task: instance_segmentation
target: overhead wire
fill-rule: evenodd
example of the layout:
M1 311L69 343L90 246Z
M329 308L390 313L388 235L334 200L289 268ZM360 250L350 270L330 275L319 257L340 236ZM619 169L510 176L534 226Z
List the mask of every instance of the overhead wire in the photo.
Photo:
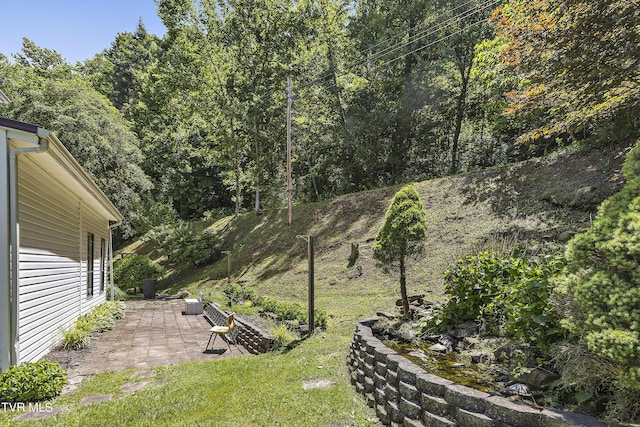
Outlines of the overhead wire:
M428 24L427 22L419 24L393 36L387 38L365 49L361 50L354 55L362 57L345 65L346 69L352 68L373 59L371 56L365 56L366 53L373 50L374 48L378 47L398 38L403 37L409 33ZM470 4L475 2L475 0L470 1L458 6L451 11L442 14L435 18L436 21L444 17L450 13ZM315 80L302 86L303 88L312 85L325 79L331 76L331 73L326 73ZM387 47L380 51L375 53L374 57L378 56L382 52L388 52L388 50L397 46L401 46L407 43L403 41ZM433 27L412 36L416 37L428 31L433 32ZM456 18L459 14L449 18L449 20ZM438 25L441 25L448 21L445 22Z
M405 42L395 44L377 53L371 57L364 58L361 62L365 62L374 61L390 53L396 52L397 50L415 43L415 42L435 33L443 27L449 26L454 21L458 21L469 17L503 0L492 0L492 3L487 3L483 8L473 8L463 12L448 19L447 21L440 23L435 27L413 35L410 35L409 39Z
M344 70L349 70L364 63L375 61L389 54L411 45L416 42L447 28L452 26L461 20L472 16L503 1L504 0L491 0L450 17L444 22L437 23L435 27L431 27L409 37L409 40L396 43L377 52L372 56L365 57L350 63L344 66ZM403 54L384 63L373 67L370 69L376 69L394 62L407 56L434 45L453 36L465 30L463 27L462 29L421 46L408 53ZM414 27L387 39L359 53L365 52L375 47L402 36L406 36L411 31L426 24L422 24ZM327 73L314 80L299 87L301 89L323 82L334 76L334 73ZM489 21L485 19L469 25L468 27ZM340 77L348 73L344 71L335 77ZM327 87L327 89L337 85L335 83ZM441 14L438 18L445 16L445 14ZM468 2L463 5L467 5L473 2ZM458 6L455 10L462 6Z

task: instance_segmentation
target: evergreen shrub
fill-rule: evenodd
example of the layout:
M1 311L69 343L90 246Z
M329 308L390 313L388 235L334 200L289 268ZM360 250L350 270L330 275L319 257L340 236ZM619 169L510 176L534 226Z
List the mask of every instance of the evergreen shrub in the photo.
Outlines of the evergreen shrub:
M640 392L640 148L638 144L629 154L622 170L625 181L622 190L602 203L593 222L587 231L577 235L569 242L566 252L569 268L558 280L558 302L565 318L563 325L574 335L576 340L582 340L593 353L614 360L619 368L618 377L627 386Z

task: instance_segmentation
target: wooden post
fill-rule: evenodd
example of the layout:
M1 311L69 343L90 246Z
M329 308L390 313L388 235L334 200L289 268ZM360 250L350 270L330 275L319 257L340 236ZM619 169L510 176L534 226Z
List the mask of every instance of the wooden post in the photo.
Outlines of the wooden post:
M230 259L231 251L222 251L222 253L227 255L227 283L230 283L230 272L231 268Z
M315 240L314 236L308 235L308 259L309 257L308 276L309 287L308 294L308 316L309 334L313 333L314 327L314 240Z
M286 120L287 144L287 186L288 208L288 225L292 225L292 189L291 144L291 107L292 109L291 77L287 77L287 116Z

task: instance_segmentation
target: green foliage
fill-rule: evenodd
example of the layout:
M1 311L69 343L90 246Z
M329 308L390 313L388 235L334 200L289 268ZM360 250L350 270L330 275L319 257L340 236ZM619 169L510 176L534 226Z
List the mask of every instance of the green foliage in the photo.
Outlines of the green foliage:
M129 128L129 124L107 99L93 88L85 78L71 71L71 67L56 52L38 47L25 38L22 52L15 63L7 66L11 71L10 84L3 85L2 89L12 101L9 105L0 105L0 115L37 124L54 132L74 157L126 218L120 229L123 237L128 238L134 234L131 218L140 208L140 195L151 189L151 182L141 168L142 158L137 137Z
M586 232L575 236L569 243L566 253L570 268L558 281L559 299L565 302L561 307L566 320L562 323L577 337L583 337L588 348L596 354L615 361L620 371L619 378L624 378L636 388L640 388L638 373L640 369L640 267L640 214L640 146L636 146L629 154L623 169L625 184L621 191L602 203L592 224Z
M407 185L395 194L385 216L385 220L376 237L373 247L373 256L386 273L390 270L398 270L400 274L401 297L403 302L403 309L405 317L410 317L406 286L406 265L408 261L418 259L423 255L424 247L424 240L427 234L427 224L425 211L419 195L412 185Z
M142 286L142 279L157 279L163 274L164 269L159 265L146 256L135 255L133 256L127 256L122 259L117 261L114 266L114 281L120 288L126 291L134 291Z
M116 301L125 301L128 297L127 293L125 292L116 285L114 284L113 300ZM107 299L111 301L111 286L110 283L107 287Z
M62 391L63 387L66 383L66 372L61 369L56 362L39 361L37 362L25 362L18 366L12 366L6 371L0 374L0 401L13 402L35 402L52 398L58 396Z
M187 263L195 267L202 266L214 262L220 258L222 254L221 249L221 243L216 235L208 229L201 231L197 231L193 225L185 221L179 221L174 224L167 224L153 229L145 236L154 243L154 245L164 253L170 262L175 263Z
M449 269L444 272L445 290L450 300L439 312L422 321L426 328L433 327L442 330L452 328L467 320L477 320L485 323L487 328L499 333L536 346L544 352L549 350L550 345L562 337L558 323L559 319L549 299L553 288L549 281L563 270L564 264L560 257L547 256L538 262L534 262L522 256L505 255L492 249L459 260Z
M254 290L240 285L236 283L229 283L224 287L223 291L227 297L230 302L238 304L247 301L256 302L257 296Z
M380 263L385 270L397 268L407 260L420 258L423 254L424 243L427 233L427 226L425 210L419 195L413 186L407 185L396 193L385 215L385 220L376 237L373 249L374 258Z
M559 2L547 0L526 1L512 0L504 5L496 16L497 27L511 43L504 51L504 57L530 84L513 94L511 105L514 110L537 111L538 123L533 123L535 130L527 133L524 138L531 139L568 132L573 134L583 131L596 133L606 140L615 140L639 134L633 120L640 98L637 62L640 50L637 40L639 33L637 23L640 16L636 2L621 0L604 0L588 2L577 0Z
M91 334L92 332L88 324L84 323L76 323L76 324L70 328L61 330L63 337L63 348L66 350L77 350L85 348L89 343L91 339Z
M283 323L280 323L276 325L271 325L268 327L266 332L273 336L273 345L271 349L273 351L279 351L284 349L296 338L294 334L288 329L287 325Z
M306 324L308 320L308 312L303 305L295 302L284 302L271 298L258 296L253 290L234 283L225 286L224 292L230 302L237 303L245 301L251 301L256 305L261 307L266 311L274 313L282 320L290 320L297 321L302 324ZM323 329L327 329L328 315L324 310L318 309L314 309L314 326Z
M97 306L89 313L78 317L71 328L61 330L63 337L63 349L76 350L84 348L88 345L91 339L91 335L96 332L102 332L113 329L115 325L115 319L123 318L125 315L126 306L124 302L118 301L108 301Z

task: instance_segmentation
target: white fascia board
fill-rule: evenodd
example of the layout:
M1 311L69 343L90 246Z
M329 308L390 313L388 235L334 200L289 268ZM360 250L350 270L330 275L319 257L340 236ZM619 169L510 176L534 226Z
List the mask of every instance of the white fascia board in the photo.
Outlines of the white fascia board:
M50 144L49 153L71 176L75 178L77 182L81 184L85 192L91 196L92 201L85 199L85 203L99 207L109 213L110 220L117 221L122 221L123 217L109 199L104 193L84 170L67 149L58 139L55 135L49 134L48 139Z

